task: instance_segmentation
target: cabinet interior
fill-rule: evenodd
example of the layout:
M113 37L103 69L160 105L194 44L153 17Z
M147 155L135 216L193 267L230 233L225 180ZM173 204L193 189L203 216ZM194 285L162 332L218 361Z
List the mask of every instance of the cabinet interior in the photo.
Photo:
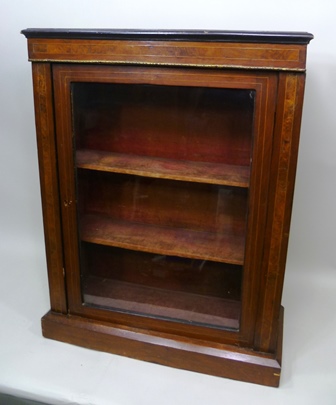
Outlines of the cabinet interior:
M76 169L77 211L79 227L80 263L83 302L87 305L128 313L218 328L239 329L249 189L255 94L254 90L205 87L73 82L71 88Z

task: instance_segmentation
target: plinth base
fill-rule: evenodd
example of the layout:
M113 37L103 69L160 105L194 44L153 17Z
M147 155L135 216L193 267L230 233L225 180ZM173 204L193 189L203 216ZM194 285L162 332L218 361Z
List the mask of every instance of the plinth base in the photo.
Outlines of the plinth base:
M42 319L43 335L48 338L96 350L102 351L168 366L227 378L269 386L278 387L280 378L283 324L283 307L279 322L279 332L277 353L273 355L257 352L228 345L216 344L212 342L200 342L195 339L184 339L175 335L156 335L151 331L124 328L112 326L105 322L96 321L76 316L48 312Z

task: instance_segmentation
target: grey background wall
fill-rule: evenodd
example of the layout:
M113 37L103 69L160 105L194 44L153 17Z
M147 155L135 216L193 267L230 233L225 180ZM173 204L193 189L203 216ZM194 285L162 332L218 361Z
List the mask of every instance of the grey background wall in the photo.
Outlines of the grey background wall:
M259 404L335 404L336 398L336 318L335 312L336 300L336 213L336 110L335 106L336 82L336 51L334 35L334 20L336 4L333 0L284 0L280 2L237 0L233 2L222 0L171 0L167 1L107 0L1 0L0 8L0 194L0 392L53 403L110 404L182 404L221 404L236 400L240 403ZM277 390L175 370L73 347L41 338L40 318L49 308L34 123L31 68L27 60L26 41L19 30L29 27L88 28L217 29L244 30L291 30L312 32L315 36L308 48L307 77L301 141L283 302L286 309L282 387Z

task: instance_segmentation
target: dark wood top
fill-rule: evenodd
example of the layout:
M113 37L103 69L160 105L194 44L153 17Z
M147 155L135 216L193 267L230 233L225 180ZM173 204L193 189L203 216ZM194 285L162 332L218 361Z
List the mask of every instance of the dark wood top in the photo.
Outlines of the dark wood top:
M267 31L228 31L206 30L156 30L120 29L53 29L33 28L23 30L20 32L28 38L73 39L94 39L101 40L105 39L118 40L183 41L229 42L267 43L282 44L308 44L313 38L312 34L305 32L289 32Z

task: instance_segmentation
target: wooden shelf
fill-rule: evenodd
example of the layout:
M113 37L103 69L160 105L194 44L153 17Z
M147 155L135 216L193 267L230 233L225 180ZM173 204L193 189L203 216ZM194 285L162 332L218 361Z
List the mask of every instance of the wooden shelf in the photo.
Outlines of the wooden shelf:
M244 166L221 164L203 162L185 161L127 154L123 154L94 150L78 150L76 156L78 168L109 172L135 175L147 177L159 178L212 184L247 188L249 185L249 167Z
M167 290L111 279L90 276L85 278L83 282L84 300L86 304L98 306L157 317L165 318L183 321L190 323L196 323L226 328L232 328L236 329L239 327L240 307L240 302L222 298L184 292Z
M242 266L238 266L229 264L163 255L118 248L91 243L82 242L81 247L83 276L93 275L97 277L123 281L134 284L147 286L147 287L215 297L238 301L241 299Z
M83 217L81 225L81 239L84 241L104 245L146 252L167 255L191 258L193 259L208 260L231 264L243 265L244 257L244 234L215 233L198 231L178 228L173 228L122 221L99 215L87 215Z

